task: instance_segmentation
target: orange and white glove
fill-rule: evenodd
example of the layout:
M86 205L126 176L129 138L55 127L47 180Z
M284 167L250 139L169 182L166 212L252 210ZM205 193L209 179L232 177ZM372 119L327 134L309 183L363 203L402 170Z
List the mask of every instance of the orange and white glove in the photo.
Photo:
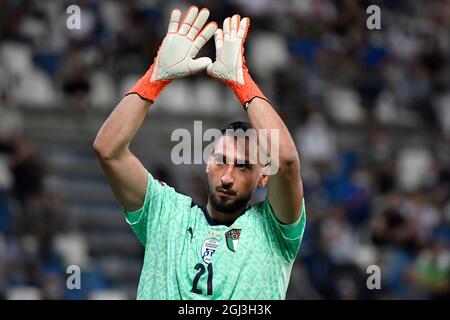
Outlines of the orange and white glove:
M230 86L246 111L249 104L254 97L259 97L267 101L268 100L258 87L249 74L244 55L244 44L247 34L250 22L249 18L246 17L241 20L239 15L234 15L232 18L228 17L223 21L223 29L217 29L214 35L216 50L216 61L207 67L207 74L218 79Z
M205 69L212 63L211 59L207 57L202 57L194 60L194 58L207 41L212 37L217 29L217 23L211 22L204 27L209 15L209 10L205 8L199 11L197 7L191 6L188 10L181 24L180 25L181 11L177 9L172 10L168 31L160 46L156 57L150 68L146 73L126 94L136 93L142 98L155 102L158 96L167 85L174 79L181 78L196 73Z

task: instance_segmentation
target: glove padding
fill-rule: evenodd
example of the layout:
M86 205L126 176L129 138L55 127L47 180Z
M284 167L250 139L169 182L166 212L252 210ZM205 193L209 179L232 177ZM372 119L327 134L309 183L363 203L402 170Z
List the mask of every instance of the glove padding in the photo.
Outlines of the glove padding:
M247 34L250 22L249 18L245 18L241 20L239 15L234 15L232 18L228 17L223 21L223 29L217 29L214 35L216 50L216 61L207 67L207 74L218 79L230 86L245 109L247 108L248 104L253 98L258 97L268 100L258 87L249 74L245 61L244 52L244 44Z
M209 57L202 57L194 60L194 58L207 41L211 38L217 29L217 24L211 21L205 28L204 26L209 16L209 10L204 8L199 12L197 7L191 6L188 10L183 21L180 26L181 11L177 9L172 10L168 31L160 47L153 63L150 68L146 73L126 94L135 93L145 99L155 102L158 96L167 85L174 79L181 78L198 72L205 69L209 65L213 63Z

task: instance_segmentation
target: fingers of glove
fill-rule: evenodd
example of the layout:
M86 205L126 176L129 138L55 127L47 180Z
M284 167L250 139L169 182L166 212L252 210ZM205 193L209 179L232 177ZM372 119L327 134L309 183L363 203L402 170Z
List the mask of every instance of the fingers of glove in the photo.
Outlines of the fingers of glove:
M198 13L198 14L189 31L187 37L191 40L193 40L202 29L206 22L208 18L210 13L208 9L204 8Z
M215 68L216 68L216 63L210 63L212 64L208 65L206 71L209 76L220 79L219 75L215 72L217 72Z
M168 33L176 33L178 29L181 15L181 11L178 9L174 9L171 14L168 30Z
M225 41L229 39L230 38L231 26L231 19L232 18L228 17L224 20L223 25L224 39Z
M217 29L214 34L214 37L216 49L217 52L223 45L224 39L224 34L222 29Z
M247 17L246 17L241 20L239 28L237 33L237 37L243 39L245 39L247 34L250 22L250 19Z
M236 37L240 21L240 16L236 14L231 18L231 25L230 38L232 38L232 39Z
M212 63L208 65L207 68L207 74L211 76L213 76L213 72L214 64Z
M218 27L216 22L211 22L200 32L202 33L198 34L194 41L195 47L199 50L203 47L206 42L213 36ZM198 51L194 53L196 54Z
M198 8L194 6L191 6L188 10L182 23L178 31L178 33L182 35L186 35L191 27L194 21L197 16L198 12Z
M196 73L205 69L210 65L212 64L212 62L210 58L206 57L202 57L191 61L189 64L189 68L191 72L192 73Z

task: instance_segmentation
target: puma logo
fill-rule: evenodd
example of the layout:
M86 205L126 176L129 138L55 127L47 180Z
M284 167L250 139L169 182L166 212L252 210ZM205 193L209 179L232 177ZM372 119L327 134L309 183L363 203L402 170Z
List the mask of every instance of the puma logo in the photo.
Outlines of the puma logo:
M191 234L191 240L192 240L194 236L193 237L193 232L192 227L189 227L187 231Z

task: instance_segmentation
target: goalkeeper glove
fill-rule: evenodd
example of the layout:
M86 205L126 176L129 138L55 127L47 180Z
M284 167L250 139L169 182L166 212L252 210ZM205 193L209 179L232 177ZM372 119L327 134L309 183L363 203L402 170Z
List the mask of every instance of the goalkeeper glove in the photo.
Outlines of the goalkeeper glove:
M232 18L228 17L223 21L223 30L218 28L214 35L216 50L216 61L207 67L207 74L218 79L230 86L246 111L249 104L253 98L258 97L268 101L268 100L258 87L249 74L244 55L244 44L248 30L250 21L247 17L241 20L239 15L234 15Z
M193 59L204 45L213 35L217 28L216 22L210 22L205 28L204 26L209 16L209 10L205 8L199 11L197 7L191 6L188 10L181 25L180 23L181 11L177 9L172 10L168 31L160 46L156 57L150 68L140 80L127 92L127 94L136 93L142 98L155 102L158 96L167 85L174 79L181 78L200 71L204 69L212 62L210 58L205 57Z

